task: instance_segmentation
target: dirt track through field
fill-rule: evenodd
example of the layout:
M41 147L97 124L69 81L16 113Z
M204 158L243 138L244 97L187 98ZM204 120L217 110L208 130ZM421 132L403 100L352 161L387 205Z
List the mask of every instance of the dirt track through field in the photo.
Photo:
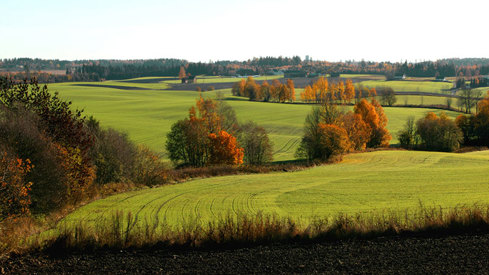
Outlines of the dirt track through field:
M267 245L249 248L201 250L145 250L125 251L119 250L64 254L60 258L42 253L0 259L1 273L20 273L24 274L41 273L76 273L80 274L123 273L230 274L270 273L276 274L291 273L378 274L487 274L489 267L489 234L478 233L474 235L463 235L432 237L392 237L369 240L355 240L326 243L299 243Z

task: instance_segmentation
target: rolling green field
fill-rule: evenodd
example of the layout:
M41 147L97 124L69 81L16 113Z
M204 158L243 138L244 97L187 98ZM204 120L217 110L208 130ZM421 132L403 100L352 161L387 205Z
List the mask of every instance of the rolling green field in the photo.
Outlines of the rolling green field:
M101 125L105 127L111 127L128 133L129 137L137 143L141 143L160 153L165 157L164 148L166 136L172 124L188 115L188 110L195 102L199 95L196 91L146 90L124 90L107 87L91 87L75 86L71 83L50 84L50 91L58 91L61 97L72 101L74 106L84 109L87 115L92 115L101 121ZM231 95L229 90L225 90L225 100L236 110L239 121L252 120L266 128L274 145L274 160L289 160L294 159L294 154L301 138L304 119L311 109L311 105L297 104L284 104L257 102L251 102ZM424 116L428 111L441 112L437 110L414 108L384 108L389 120L388 130L393 134L392 144L396 144L397 140L395 135L403 126L407 117L412 116L418 118ZM151 89L153 85L164 85L159 83L142 84L107 81L108 82L86 83L80 84L113 85L138 87ZM203 96L215 97L216 92L204 92ZM450 117L456 117L457 113L449 112Z
M235 77L205 76L197 76L194 81L194 83L222 83L237 82L242 80L242 79L246 80L248 78L246 77ZM270 81L275 79L279 79L283 78L283 75L272 75L270 76L261 76L252 78L256 81L263 80L265 80ZM162 82L166 83L171 84L176 84L181 83L181 80L165 80Z
M361 83L366 86L371 87L384 87L382 86L391 87L395 91L409 91L413 92L417 91L421 92L438 93L443 93L444 90L451 89L453 85L452 83L441 82L423 81L396 81L374 80L369 81L362 81Z
M66 218L65 222L82 221L89 223L106 218L117 210L129 211L136 216L138 222L155 222L164 220L168 225L179 226L193 218L205 223L230 214L253 214L259 211L306 221L312 218L334 216L339 213L348 214L370 214L385 211L406 211L419 209L420 203L429 207L451 208L458 206L489 203L489 181L487 174L489 167L489 151L463 154L407 151L378 151L346 155L341 163L322 166L296 172L230 176L193 180L185 183L124 193L93 202L75 211Z

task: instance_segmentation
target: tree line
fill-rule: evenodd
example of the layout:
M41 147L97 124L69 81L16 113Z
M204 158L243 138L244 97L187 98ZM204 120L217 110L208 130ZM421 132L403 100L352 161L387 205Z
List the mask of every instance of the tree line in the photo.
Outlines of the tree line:
M21 79L30 73L39 73L43 70L66 70L66 75L54 75L42 79L46 81L58 82L65 81L87 81L112 80L149 76L178 76L180 66L185 66L187 71L193 75L220 75L229 76L240 75L275 74L288 71L299 72L303 75L310 76L329 74L354 73L359 74L377 74L384 75L388 78L404 74L415 77L454 77L462 75L469 81L474 77L489 74L489 62L485 59L449 59L434 61L412 62L388 62L356 61L352 60L339 62L304 60L297 56L291 57L278 57L263 57L255 58L244 61L226 61L191 62L181 59L124 60L83 60L75 61L30 59L26 58L12 59L3 59L0 63L0 72L9 72L14 75L20 73L24 73L17 79Z
M271 85L265 80L261 85L256 83L253 77L248 77L246 81L244 79L234 84L231 91L234 96L246 97L253 101L274 102L278 102L282 103L287 102L291 102L295 101L295 89L293 80L287 79L286 84L282 83L278 80L273 80Z

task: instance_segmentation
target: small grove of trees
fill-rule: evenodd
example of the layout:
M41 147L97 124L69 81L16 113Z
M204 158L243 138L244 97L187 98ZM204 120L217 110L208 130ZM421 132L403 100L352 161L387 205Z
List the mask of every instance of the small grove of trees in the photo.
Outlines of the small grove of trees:
M169 153L169 157L175 164L179 165L199 167L211 165L238 165L245 162L249 164L262 164L272 160L272 146L264 129L252 123L247 123L240 127L237 122L235 111L224 102L220 100L205 99L200 97L195 106L189 110L189 117L179 121L172 125L171 131L167 135L166 149Z
M466 145L489 146L489 91L488 95L482 100L478 103L478 112L474 115L469 116L463 115L459 115L456 119L456 123L461 130L463 134L463 143Z
M397 101L397 99L394 90L390 87L379 87L376 89L377 93L381 96L381 99L382 105L387 106L393 106Z
M471 113L473 108L478 106L477 104L481 97L483 92L469 88L463 88L461 90L458 100L458 105L464 112L468 114Z
M356 104L353 112L342 113L335 104L324 104L320 107L315 107L312 111L306 118L303 137L300 145L296 153L298 157L305 158L309 160L316 160L325 161L332 157L349 151L388 146L391 136L386 128L387 124L387 119L380 104L374 99L370 102L364 99Z
M455 122L452 120L443 112L438 116L432 112L429 112L425 117L420 119L415 123L412 117L408 119L405 128L398 133L398 135L401 147L409 149L418 149L438 151L445 151L449 152L458 149L463 140L462 132Z
M328 83L327 78L321 77L313 84L306 86L300 96L301 96L302 101L307 102L322 103L326 103L335 101L345 103L343 104L350 103L354 99L355 95L355 88L351 80L347 80L346 83L342 81Z
M252 76L249 76L246 81L243 79L239 82L235 83L232 88L232 94L235 96L239 96L246 97L253 101L276 102L284 103L285 102L291 102L295 101L295 89L293 80L287 78L286 84L281 83L279 80L273 80L271 86L266 80L260 85L256 83Z

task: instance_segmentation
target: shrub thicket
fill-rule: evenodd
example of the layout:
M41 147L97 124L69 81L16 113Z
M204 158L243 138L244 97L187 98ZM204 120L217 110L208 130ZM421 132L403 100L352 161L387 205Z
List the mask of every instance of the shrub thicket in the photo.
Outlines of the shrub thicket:
M129 140L127 136L112 129L102 129L94 118L85 120L80 110L71 110L71 103L61 100L57 95L49 92L47 86L41 87L34 81L17 83L5 78L0 78L0 153L3 157L1 171L5 181L1 187L3 196L0 200L0 216L5 217L9 213L15 214L32 212L37 213L48 213L68 205L75 205L93 195L96 190L103 185L119 183L125 186L136 184L155 185L167 182L168 172L157 156L146 148L138 148ZM17 199L13 199L11 194L17 194ZM11 166L18 159L18 166ZM28 207L30 211L24 211L23 207Z
M61 149L42 129L40 120L38 116L24 108L18 107L12 111L2 106L0 110L0 142L3 146L4 152L8 151L17 158L30 160L34 166L29 173L25 177L25 181L33 183L30 194L32 198L32 209L36 212L44 212L53 210L63 205L68 199L67 195L68 191L67 181L68 173L62 165L63 157Z

